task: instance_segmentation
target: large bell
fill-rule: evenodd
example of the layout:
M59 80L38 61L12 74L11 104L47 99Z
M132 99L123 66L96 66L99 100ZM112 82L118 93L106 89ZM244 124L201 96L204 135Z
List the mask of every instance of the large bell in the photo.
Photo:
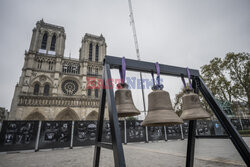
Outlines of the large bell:
M162 126L164 125L169 126L177 124L183 124L183 120L180 118L178 116L174 111L171 104L169 93L163 90L155 90L149 94L148 97L148 113L142 124L144 126Z
M185 94L182 99L183 103L183 111L181 115L181 118L184 120L193 120L209 118L210 116L210 114L205 111L201 106L201 105L198 94L191 92Z
M134 105L132 97L131 92L127 87L127 84L118 84L118 88L119 88L115 93L115 99L116 107L118 115L118 117L126 117L135 116L140 114L140 112Z

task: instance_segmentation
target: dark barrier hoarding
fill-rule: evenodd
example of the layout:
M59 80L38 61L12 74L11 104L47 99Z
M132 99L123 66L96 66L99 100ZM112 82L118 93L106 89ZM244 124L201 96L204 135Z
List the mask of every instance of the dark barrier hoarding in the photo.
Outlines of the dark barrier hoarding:
M244 130L250 130L250 120L248 119L241 119L242 125Z
M126 130L127 142L142 142L146 140L145 129L146 128L142 127L142 121L140 120L127 120L126 123Z
M215 137L216 136L219 136L226 135L226 133L224 129L220 123L218 122L220 121L212 121L212 124L211 131L212 129L211 133L212 137L214 133ZM213 131L214 129L214 132Z
M119 125L121 134L121 140L123 144L125 142L125 138L124 135L125 137L124 132L125 134L124 129L124 122L123 120L119 121Z
M111 129L109 121L105 120L103 123L102 139L102 142L107 142L111 143Z
M0 135L0 150L1 152L8 151L27 150L35 149L36 138L37 134L39 121L3 121L2 129Z
M239 119L231 119L231 122L237 130L242 130L241 124Z
M42 123L40 135L39 144L39 149L55 148L70 147L71 136L72 126L72 121L43 121Z
M35 149L36 141L39 125L39 121L4 121L2 125L2 130L0 134L0 151L11 151ZM51 148L70 147L71 145L72 121L42 121L40 133L38 149L44 149ZM79 146L94 145L96 139L97 121L74 121L73 146ZM142 127L142 120L126 120L126 131L124 130L125 121L119 121L121 137L122 142L125 142L125 131L126 133L127 142L142 142L146 141L146 128ZM219 137L227 135L219 121L203 120L197 120L196 129L196 133L197 137ZM185 124L166 127L167 140L178 139L187 138L188 134L188 120L183 123ZM165 139L165 134L164 127L148 127L148 137L149 141L156 141ZM103 127L102 142L111 142L111 127L109 121L105 120ZM241 122L237 119L233 119L232 121L236 128L241 130L241 124L244 129L250 129L250 119L242 119ZM183 137L181 131L181 126L182 127Z
M96 136L97 125L97 121L75 121L74 124L74 133L73 142L73 146L82 146L93 145L95 144Z
M180 125L173 125L175 126L170 126L166 127L167 135L167 139L171 139L169 140L174 139L181 139L182 134L181 136L181 130Z
M183 136L185 138L189 137L188 136L188 133L189 121L184 121L184 124L180 125L182 126Z
M196 134L197 133L196 135L201 136L209 136L211 135L211 131L213 127L212 124L212 122L211 121L203 120L197 120L196 125L196 132L197 130Z
M103 123L103 129L102 138L102 142L106 142L111 143L111 136L112 138L111 133L111 129L110 124L108 120L105 120ZM119 123L120 130L121 136L121 140L124 144L124 121L120 120Z
M149 141L152 141L165 140L165 137L164 126L161 126L157 127L148 127L148 137Z

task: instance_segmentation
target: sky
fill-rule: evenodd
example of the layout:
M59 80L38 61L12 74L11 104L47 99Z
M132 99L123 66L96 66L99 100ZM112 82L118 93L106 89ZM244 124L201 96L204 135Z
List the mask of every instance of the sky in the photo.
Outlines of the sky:
M219 57L223 58L228 52L250 52L250 0L146 0L132 0L140 51L142 60L183 67L198 69L203 65L208 64L210 60L215 57ZM85 33L90 33L98 35L103 34L106 40L107 46L107 55L136 59L135 47L129 17L128 0L122 0L33 0L0 0L0 49L1 53L0 70L0 87L0 107L10 108L15 86L19 79L24 61L24 52L29 49L30 42L32 34L32 30L35 26L36 22L43 18L45 22L57 25L64 26L66 33L66 47L64 56L68 57L70 53L73 58L79 58L79 49L81 45L81 40ZM170 92L172 101L176 93L180 91L182 84L180 79L163 76L164 89ZM132 90L135 103L141 111L142 105L141 90ZM127 76L138 76L138 73L128 72ZM118 71L112 71L113 77L118 77ZM143 74L143 78L150 78L149 74ZM145 92L147 101L147 94L152 90L148 89Z

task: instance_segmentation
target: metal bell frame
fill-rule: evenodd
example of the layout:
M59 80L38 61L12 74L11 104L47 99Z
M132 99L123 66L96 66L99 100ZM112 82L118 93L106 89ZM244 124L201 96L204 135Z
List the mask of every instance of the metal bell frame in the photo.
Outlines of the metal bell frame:
M104 88L112 85L111 80L112 79L110 69L120 69L122 64L122 58L110 56L105 56L102 80L104 84L101 93L99 111L97 125L97 135L95 145L93 163L93 167L99 167L100 156L100 152L102 147L108 149L113 150L114 163L115 167L126 167L123 148L121 140L121 134L118 122L118 117L115 102L113 88L109 87L108 89ZM216 101L214 97L204 83L199 74L199 70L190 69L190 73L192 81L192 86L195 93L201 92L205 99L216 116L227 133L232 142L247 166L250 166L250 151L248 147L233 125L228 118L219 105ZM190 120L189 123L188 137L186 159L186 167L193 167L194 162L195 142L195 136L196 120ZM155 65L154 63L136 60L126 59L126 65L127 70L149 73L156 72ZM111 129L111 133L112 143L108 143L102 142L102 130L104 119L104 113L105 107L106 99L107 97L109 117ZM187 77L187 73L186 68L179 67L160 64L161 74L166 75L178 77L182 76Z

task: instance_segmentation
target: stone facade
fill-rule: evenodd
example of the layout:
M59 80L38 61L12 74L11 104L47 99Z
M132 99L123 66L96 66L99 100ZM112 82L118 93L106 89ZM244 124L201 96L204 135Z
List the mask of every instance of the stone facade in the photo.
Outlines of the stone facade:
M86 33L81 42L82 44L79 53L79 59L68 58L64 57L64 53L66 36L65 31L63 27L46 23L42 20L37 22L33 32L29 50L25 52L25 60L21 75L19 82L16 86L11 106L9 120L75 120L96 119L98 111L100 91L99 89L87 89L87 81L89 76L96 79L101 78L102 72L102 66L103 60L106 54L106 47L105 39L102 35L98 36Z

